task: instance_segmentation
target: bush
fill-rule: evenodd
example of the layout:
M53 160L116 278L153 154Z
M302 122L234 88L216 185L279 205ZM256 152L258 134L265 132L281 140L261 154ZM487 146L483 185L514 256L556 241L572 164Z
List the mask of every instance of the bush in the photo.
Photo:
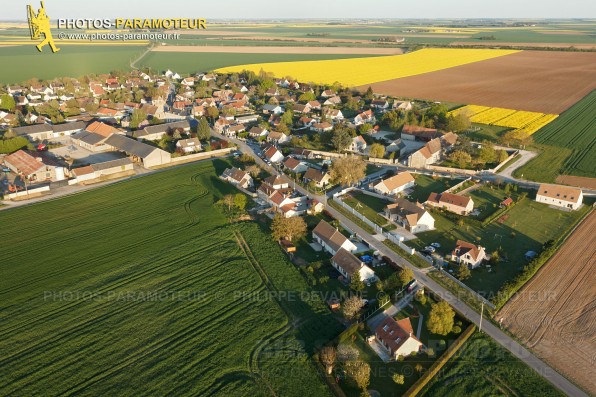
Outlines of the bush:
M455 334L457 334L461 333L461 327L459 326L455 326L452 328L452 332Z
M29 142L26 138L22 137L17 137L13 138L4 140L0 140L0 153L5 154L9 154L18 151L18 150L28 146Z

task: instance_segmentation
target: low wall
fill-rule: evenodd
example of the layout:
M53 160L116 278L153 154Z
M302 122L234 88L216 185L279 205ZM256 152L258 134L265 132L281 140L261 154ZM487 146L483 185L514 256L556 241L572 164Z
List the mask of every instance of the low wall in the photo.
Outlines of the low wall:
M394 234L390 232L389 232L385 234L385 235L389 241L390 241L396 244L410 255L414 255L416 252L416 250L406 245Z
M439 166L427 165L426 168L427 169L439 172L457 173L461 174L472 175L476 175L477 171L473 170L459 169L460 168L443 167Z
M392 159L388 159L374 158L371 157L367 160L372 163L389 164L394 164L395 162L396 161Z
M42 186L44 187L34 188L30 188L26 191L17 192L5 195L5 199L13 199L26 197L29 195L39 194L50 191L50 187L48 186Z
M491 171L494 173L495 173L500 169L509 161L518 154L519 154L519 150L516 150L503 161L494 168L489 171Z
M180 163L195 161L214 157L218 157L227 154L233 150L233 148L224 148L226 149L212 150L214 151L196 153L194 154L176 157L171 158L170 164L182 164Z
M444 191L447 192L451 192L457 189L467 182L473 179L470 177L468 177L457 184L453 186L446 190Z

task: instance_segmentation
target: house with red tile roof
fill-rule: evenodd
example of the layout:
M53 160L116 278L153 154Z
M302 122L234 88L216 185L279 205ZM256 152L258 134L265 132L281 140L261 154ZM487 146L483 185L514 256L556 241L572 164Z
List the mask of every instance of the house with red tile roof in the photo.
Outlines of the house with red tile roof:
M469 267L474 268L478 267L482 262L487 259L485 248L481 246L477 245L461 240L457 240L456 245L454 249L451 254L451 260L452 260L458 263L466 263Z
M443 192L445 193L438 193L432 192L429 196L425 204L438 208L441 208L460 215L468 215L473 211L474 205L472 198L451 193Z
M418 340L414 334L410 319L406 318L396 321L391 317L387 317L375 328L375 339L385 348L392 360L397 360L401 357L406 357L414 353L418 353L424 345Z

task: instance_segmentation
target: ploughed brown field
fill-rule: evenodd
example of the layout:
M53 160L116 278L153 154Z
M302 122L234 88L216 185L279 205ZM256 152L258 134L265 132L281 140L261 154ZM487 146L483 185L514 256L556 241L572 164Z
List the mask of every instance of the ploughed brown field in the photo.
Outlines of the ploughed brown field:
M518 296L505 305L496 318L503 318L502 324L518 338L558 371L590 393L596 396L596 384L593 372L596 358L596 235L596 214L592 212L579 226L559 250L519 292Z
M556 178L556 182L559 184L563 184L580 187L596 190L596 178L584 177L575 176L567 175L561 175Z
M375 92L389 95L498 107L555 114L559 114L596 88L596 53L583 53L540 51L523 51L518 53L425 74L375 83L371 85ZM362 90L366 90L367 86L358 87Z

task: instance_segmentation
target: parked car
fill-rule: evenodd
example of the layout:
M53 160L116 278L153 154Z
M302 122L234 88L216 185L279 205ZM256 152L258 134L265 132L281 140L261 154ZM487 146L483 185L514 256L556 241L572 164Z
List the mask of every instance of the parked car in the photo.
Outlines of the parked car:
M435 248L440 248L441 246L441 244L436 242L432 243L431 242L431 246Z
M435 248L432 246L426 246L423 251L430 252L428 253L433 253L435 252Z
M10 168L3 166L2 168L2 172L9 173L11 171Z

